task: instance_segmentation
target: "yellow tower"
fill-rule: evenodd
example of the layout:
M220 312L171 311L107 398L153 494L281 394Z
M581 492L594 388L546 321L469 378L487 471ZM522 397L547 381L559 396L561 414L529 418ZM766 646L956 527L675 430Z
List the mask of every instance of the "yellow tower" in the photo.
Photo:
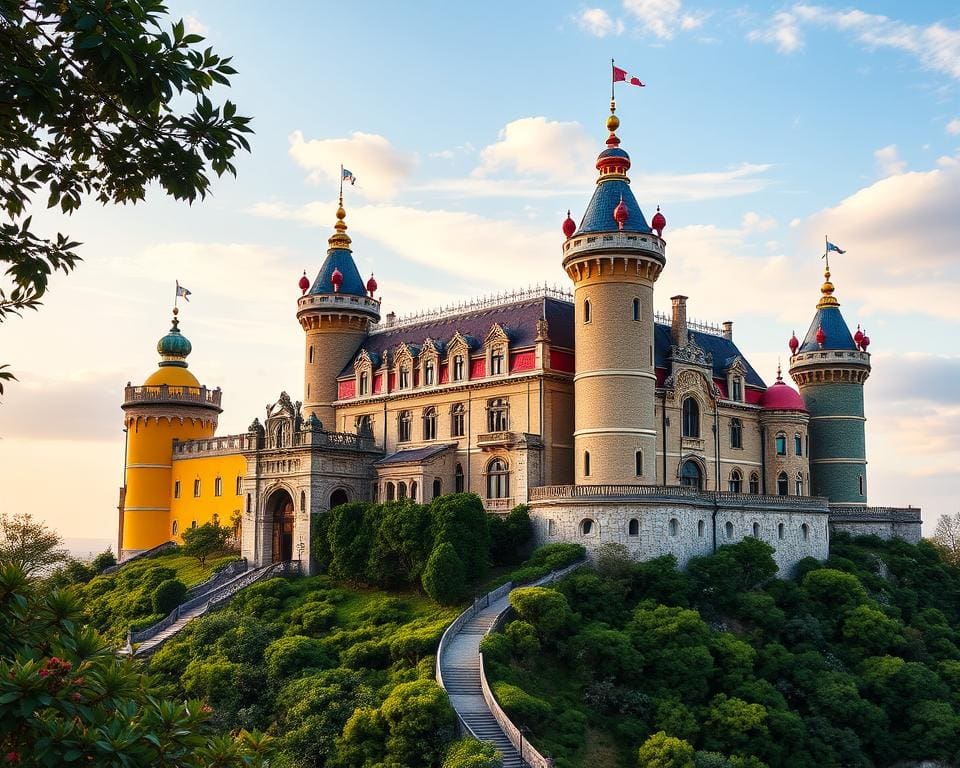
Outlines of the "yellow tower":
M600 153L596 166L599 172L597 187L578 228L564 227L568 237L563 246L563 266L574 285L576 365L575 378L575 480L577 484L651 484L655 482L656 428L654 414L656 380L653 355L653 287L665 263L665 241L649 227L632 192L627 174L631 163L616 134L619 123L612 101L606 149Z
M160 359L158 370L149 376L142 386L126 385L123 405L126 439L125 487L122 497L120 525L120 547L122 559L171 540L170 511L172 493L172 459L174 441L213 437L221 407L221 390L204 388L187 368L186 357L191 353L192 345L179 329L178 311L175 307L171 330L156 344Z
M341 197L336 216L335 233L329 238L327 256L314 282L304 293L298 301L297 318L305 332L304 389L302 414L305 419L315 412L325 429L336 430L334 403L338 398L337 377L349 362L368 333L371 324L380 320L380 302L372 297L377 284L371 278L365 286L353 259Z

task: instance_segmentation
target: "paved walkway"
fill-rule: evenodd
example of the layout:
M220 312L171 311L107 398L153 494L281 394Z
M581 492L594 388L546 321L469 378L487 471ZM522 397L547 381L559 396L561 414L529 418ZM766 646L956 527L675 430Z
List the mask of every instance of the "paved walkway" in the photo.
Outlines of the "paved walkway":
M502 754L504 768L520 768L525 765L516 749L510 742L489 710L482 694L479 663L479 646L481 640L499 615L508 606L508 596L506 595L480 611L451 638L444 649L441 660L441 674L452 705L468 726L479 739L493 744Z

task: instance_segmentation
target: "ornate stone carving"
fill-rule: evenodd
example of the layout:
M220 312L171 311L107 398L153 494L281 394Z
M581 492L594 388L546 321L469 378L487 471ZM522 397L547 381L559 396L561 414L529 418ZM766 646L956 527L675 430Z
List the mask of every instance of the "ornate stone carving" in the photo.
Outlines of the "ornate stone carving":
M691 332L688 336L687 343L683 346L672 346L670 357L674 361L706 367L712 367L713 361L712 353L703 350L696 342L693 334Z
M550 342L549 331L549 324L545 317L542 317L537 320L536 329L536 335L535 342Z

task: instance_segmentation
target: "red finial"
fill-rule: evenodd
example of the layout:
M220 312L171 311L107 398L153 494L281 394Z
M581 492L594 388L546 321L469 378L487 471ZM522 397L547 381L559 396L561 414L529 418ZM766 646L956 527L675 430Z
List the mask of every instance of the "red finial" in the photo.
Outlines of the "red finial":
M298 283L303 295L306 293L310 286L310 282L306 275L306 272L304 271L302 276Z
M619 230L623 231L625 222L629 219L629 210L623 200L622 194L619 203L613 211L613 219L617 222Z
M864 334L861 329L860 325L858 324L856 333L855 333L853 338L857 347L860 348L862 344L864 338Z
M654 216L651 223L652 228L657 232L658 236L662 238L662 232L666 225L666 220L660 210L659 204L657 207L657 211Z
M864 331L863 337L860 344L863 351L866 352L868 347L871 342L869 336L868 337Z
M343 281L343 276L339 269L335 268L331 276L331 282L333 286L334 292L338 292Z
M795 331L792 331L792 335L788 343L790 349L792 354L795 355L800 344L795 334Z
M567 216L562 225L562 230L566 238L571 238L576 231L576 223L571 217L570 209L568 210Z
M826 335L822 327L823 326L819 326L816 335L816 341L818 346L822 347L826 339Z
M378 285L372 273L370 279L367 281L366 288L372 298L374 294L378 287Z

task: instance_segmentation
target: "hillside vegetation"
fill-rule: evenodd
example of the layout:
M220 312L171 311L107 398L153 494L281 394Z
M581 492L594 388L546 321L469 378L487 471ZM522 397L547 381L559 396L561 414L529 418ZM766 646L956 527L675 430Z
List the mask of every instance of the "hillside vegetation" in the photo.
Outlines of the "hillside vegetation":
M945 563L932 544L835 536L828 561L804 560L791 579L777 579L769 545L752 538L693 561L686 573L678 571L671 556L635 564L616 546L605 549L595 570L580 570L550 589L520 589L510 596L517 617L481 645L496 695L517 723L529 727L532 742L555 757L557 768L606 765L682 768L877 766L924 760L960 761L960 570Z

